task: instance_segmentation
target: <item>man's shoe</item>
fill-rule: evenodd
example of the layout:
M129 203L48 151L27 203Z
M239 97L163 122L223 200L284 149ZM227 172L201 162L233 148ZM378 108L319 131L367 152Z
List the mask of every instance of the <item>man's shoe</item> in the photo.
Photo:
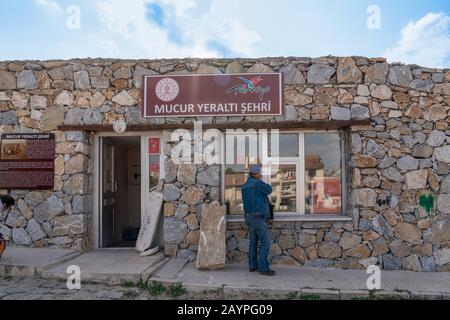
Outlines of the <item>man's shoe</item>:
M273 276L275 275L275 271L271 270L267 270L269 271L259 271L259 274L269 276Z
M257 271L257 269L249 269L249 272L253 272Z

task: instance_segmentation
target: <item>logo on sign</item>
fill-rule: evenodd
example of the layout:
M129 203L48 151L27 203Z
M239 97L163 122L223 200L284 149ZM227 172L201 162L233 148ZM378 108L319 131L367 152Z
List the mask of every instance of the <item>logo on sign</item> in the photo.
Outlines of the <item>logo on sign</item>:
M178 83L174 79L168 78L164 78L157 83L155 91L157 96L161 101L168 102L172 101L177 98L177 97L179 93L179 87Z
M271 90L269 86L265 87L259 85L263 80L260 75L259 77L256 77L249 79L243 77L239 77L239 78L243 83L235 86L227 90L227 94L234 93L235 96L239 94L247 94L249 93L254 94L258 94L261 102L264 98L264 95L269 92Z

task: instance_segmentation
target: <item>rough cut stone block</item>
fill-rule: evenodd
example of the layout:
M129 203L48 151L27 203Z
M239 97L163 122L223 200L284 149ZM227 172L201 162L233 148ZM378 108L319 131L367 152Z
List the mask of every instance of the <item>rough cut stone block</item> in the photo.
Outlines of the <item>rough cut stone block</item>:
M5 90L16 89L16 79L14 75L14 73L3 70L0 70L0 90Z
M39 224L35 219L31 219L28 223L26 230L30 236L33 241L37 241L45 237L46 235Z
M422 170L418 170L409 172L406 175L406 184L409 190L410 189L424 189L427 184L428 172L427 168Z
M444 265L450 263L450 249L446 248L444 249L438 250L434 255L437 265Z
M74 236L88 233L87 232L87 220L86 215L65 215L67 216L62 216L55 218L54 222L53 237L64 236Z
M399 66L395 66L391 67L388 79L391 84L404 87L408 87L410 83L413 79L410 67L409 66L401 65L397 65Z
M307 82L311 84L324 84L329 83L332 76L336 71L335 69L327 65L317 64L313 64L310 68L307 74Z
M89 76L87 71L83 70L82 71L76 72L74 75L75 88L78 90L86 90L91 88Z
M33 72L30 70L25 70L21 72L20 72L17 79L17 87L20 89L31 90L36 89L37 85L37 81L35 76Z
M13 229L12 234L12 239L15 244L20 245L28 246L32 244L33 242L29 235L28 234L23 228L18 228L20 229Z
M370 118L370 112L368 108L357 104L355 104L351 106L351 118L354 119L366 119Z
M155 71L141 67L142 66L137 66L135 71L134 76L133 82L135 86L135 87L140 89L142 84L142 77L145 75L152 75L157 74Z
M436 148L434 154L435 157L437 161L441 161L443 162L450 163L450 145L439 148Z
M142 253L151 248L150 248L155 239L157 228L158 227L163 203L163 193L156 191L154 191L148 194L147 205L145 214L136 244L136 250Z
M166 248L170 244L176 244L180 243L184 241L188 232L188 227L184 220L173 217L169 217L164 219L164 224L163 235Z
M349 109L347 108L333 106L332 108L331 106L331 116L332 120L350 120L351 118L351 114Z
M226 211L226 206L220 206L218 200L209 204L204 204L202 208L201 228L196 267L199 269L203 269L216 270L224 267L226 262L226 221L225 217Z
M126 91L123 91L121 92L112 98L112 101L119 105L120 106L126 106L130 107L136 104L136 102L132 96Z
M355 61L352 58L348 57L342 57L344 58L339 58L339 60L337 72L337 79L338 83L358 83L362 81L363 75L362 73L356 65Z
M437 207L439 211L440 212L444 214L450 214L450 194L440 194L437 203Z
M299 70L298 68L291 64L288 64L290 65L281 68L280 70L284 75L284 83L287 84L305 84L306 81L303 75Z

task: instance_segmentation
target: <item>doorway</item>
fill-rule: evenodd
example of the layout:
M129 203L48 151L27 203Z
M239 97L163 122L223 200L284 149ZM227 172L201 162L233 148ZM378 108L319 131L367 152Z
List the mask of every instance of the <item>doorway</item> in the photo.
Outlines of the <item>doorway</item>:
M141 185L142 181L141 158L141 140L140 136L119 136L115 137L100 137L100 184L100 240L99 247L104 248L129 248L135 246L141 225Z

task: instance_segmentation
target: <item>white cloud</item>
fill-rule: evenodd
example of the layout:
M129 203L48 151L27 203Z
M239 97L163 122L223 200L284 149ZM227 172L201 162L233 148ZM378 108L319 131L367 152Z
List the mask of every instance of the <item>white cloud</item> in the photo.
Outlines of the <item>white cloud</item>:
M118 43L119 50L129 58L142 57L143 53L146 58L205 57L221 57L226 52L241 56L251 56L255 54L255 48L262 40L258 33L248 28L236 19L236 13L238 9L236 1L218 0L213 0L211 6L207 12L200 16L195 16L189 13L197 7L197 0L130 0L126 1L120 0L102 0L97 7L99 16L106 29L106 33L112 34L121 39ZM167 25L162 26L148 19L146 6L151 3L160 5L167 20ZM131 51L129 47L137 48L142 52ZM176 41L170 38L175 34Z
M401 31L401 37L397 45L384 51L383 55L387 57L390 62L400 62L416 64L423 66L443 67L448 66L450 59L450 17L443 13L429 13L416 22L409 22Z
M58 13L63 13L63 9L61 7L56 1L46 0L35 0L35 3L39 5L44 7L49 10Z
M196 0L162 0L162 3L169 5L173 5L175 9L175 12L178 17L182 17L183 16L191 9L195 8L196 6Z
M94 48L96 53L102 56L106 56L110 55L115 57L120 55L120 51L119 46L116 40L114 39L108 38L106 34L103 32L101 33L94 33L89 35L89 47Z

